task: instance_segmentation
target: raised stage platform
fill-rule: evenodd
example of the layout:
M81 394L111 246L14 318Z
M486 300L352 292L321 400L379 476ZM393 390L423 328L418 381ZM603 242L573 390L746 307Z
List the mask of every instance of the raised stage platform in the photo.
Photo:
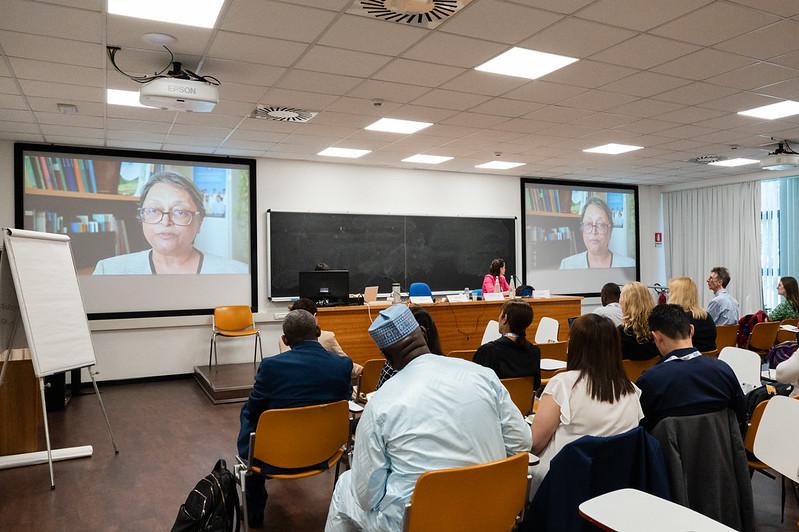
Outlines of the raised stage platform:
M259 363L247 363L216 365L212 367L206 365L194 367L194 378L208 398L215 404L241 402L246 400L253 385Z

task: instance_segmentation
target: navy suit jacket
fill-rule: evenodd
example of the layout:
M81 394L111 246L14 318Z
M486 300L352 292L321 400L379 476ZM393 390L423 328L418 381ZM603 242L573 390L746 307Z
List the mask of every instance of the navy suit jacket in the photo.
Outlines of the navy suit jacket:
M266 358L260 364L253 387L247 401L241 409L240 420L241 426L238 438L238 451L240 456L247 459L249 451L249 435L256 430L259 417L265 410L277 408L290 408L321 404L350 399L352 391L350 378L353 364L352 359L326 351L318 341L303 341L294 345L292 349L281 354Z

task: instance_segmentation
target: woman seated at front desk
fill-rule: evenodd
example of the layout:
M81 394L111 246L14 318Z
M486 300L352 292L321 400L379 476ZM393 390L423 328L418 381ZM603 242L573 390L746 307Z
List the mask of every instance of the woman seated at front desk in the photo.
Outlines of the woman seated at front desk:
M500 292L507 292L509 289L509 285L504 276L505 276L506 265L504 260L500 258L496 258L490 263L489 273L484 276L484 280L482 286L482 290L483 294L495 292L497 281L499 284Z

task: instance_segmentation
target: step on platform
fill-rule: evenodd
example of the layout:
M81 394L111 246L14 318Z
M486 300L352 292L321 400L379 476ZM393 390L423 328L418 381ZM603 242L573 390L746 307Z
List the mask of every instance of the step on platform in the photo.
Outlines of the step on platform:
M194 377L207 397L215 404L241 402L246 401L252 388L258 367L258 363L249 363L227 364L210 366L206 365L194 367Z

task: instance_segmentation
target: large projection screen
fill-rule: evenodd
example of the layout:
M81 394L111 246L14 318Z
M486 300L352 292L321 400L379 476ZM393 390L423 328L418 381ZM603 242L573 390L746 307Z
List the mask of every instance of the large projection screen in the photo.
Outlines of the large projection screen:
M200 314L222 305L248 305L257 310L256 282L255 223L255 161L251 159L16 143L15 151L16 227L70 236L82 296L88 316L92 319Z
M588 296L597 295L605 283L614 282L620 285L640 279L639 266L638 203L637 187L599 183L527 179L521 179L522 211L524 215L523 268L525 282L538 289L549 290L554 294L583 295Z

